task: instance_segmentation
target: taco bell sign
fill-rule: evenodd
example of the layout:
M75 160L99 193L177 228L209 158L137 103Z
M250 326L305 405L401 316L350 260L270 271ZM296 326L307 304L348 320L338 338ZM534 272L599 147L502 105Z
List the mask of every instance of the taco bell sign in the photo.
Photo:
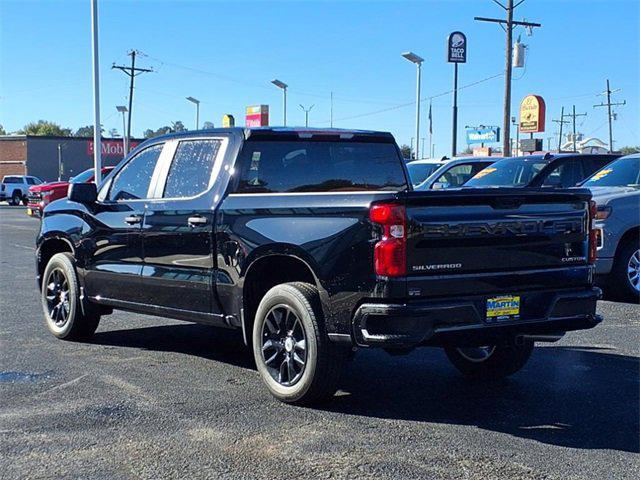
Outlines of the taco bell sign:
M467 55L467 40L465 34L459 31L455 31L450 34L448 38L448 63L466 63Z

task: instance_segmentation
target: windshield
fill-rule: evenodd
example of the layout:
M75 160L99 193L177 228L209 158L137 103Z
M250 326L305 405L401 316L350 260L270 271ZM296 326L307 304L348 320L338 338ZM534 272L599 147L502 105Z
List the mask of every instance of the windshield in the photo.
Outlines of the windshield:
M618 159L597 172L583 184L586 187L603 187L626 186L640 186L640 156L630 156Z
M413 186L416 186L420 184L436 170L439 166L439 164L431 163L408 163L407 166Z
M482 170L464 184L464 187L499 187L524 186L530 183L536 176L548 163L540 158L519 158L509 158L501 160Z
M70 178L70 183L86 183L93 179L94 170L92 169L88 169L74 177Z

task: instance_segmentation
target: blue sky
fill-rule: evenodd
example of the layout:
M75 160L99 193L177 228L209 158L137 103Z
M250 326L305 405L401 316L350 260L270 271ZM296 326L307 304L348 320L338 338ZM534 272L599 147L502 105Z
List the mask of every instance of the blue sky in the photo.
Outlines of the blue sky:
M128 78L110 65L128 63L127 51L134 48L144 53L138 65L156 70L138 77L134 101L133 134L181 119L189 129L195 125L194 107L183 98L191 96L201 99L201 122L208 120L220 125L223 114L230 113L243 125L245 105L270 104L272 124L282 123L281 92L268 82L276 76L289 84L288 124L304 124L304 114L298 105L315 105L310 115L311 126L329 126L330 92L334 92L334 123L336 127L390 130L400 143L409 143L414 133L414 105L406 105L415 99L415 68L399 55L410 49L424 57L422 97L436 96L452 88L453 66L445 60L445 39L452 30L465 31L469 44L468 63L460 67L460 87L502 73L504 62L504 34L498 25L475 22L473 16L503 16L503 11L490 0L291 2L136 1L122 2L102 0L100 6L101 105L103 126L122 130L122 121L114 106L127 103ZM578 120L579 131L607 140L606 109L594 109L609 77L613 87L623 89L613 97L628 103L619 109L613 132L618 146L640 143L639 92L639 49L640 1L527 0L517 9L515 17L543 23L531 38L518 30L528 48L526 69L514 69L513 108L530 92L544 96L547 104L547 131L540 137L553 137L561 106L589 114ZM0 123L10 132L30 121L44 118L74 129L92 123L90 0L49 2L0 0ZM459 145L464 148L464 125L501 125L503 76L464 89L459 92ZM449 153L451 140L451 95L433 98L433 127L436 155ZM427 137L428 101L423 103L421 136Z

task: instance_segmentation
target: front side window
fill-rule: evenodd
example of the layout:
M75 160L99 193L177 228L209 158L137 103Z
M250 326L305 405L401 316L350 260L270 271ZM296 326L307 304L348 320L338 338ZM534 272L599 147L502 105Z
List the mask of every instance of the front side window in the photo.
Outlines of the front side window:
M112 182L109 194L109 200L113 201L142 199L146 198L153 172L163 147L163 144L158 144L147 148L139 153L134 157L117 173Z
M324 141L250 141L245 143L240 156L242 168L238 193L274 193L372 191L381 190L395 191L407 189L407 185L401 159L394 144L385 143Z
M26 177L26 181L28 185L35 185L37 184L34 178L30 177Z
M170 198L193 197L205 191L209 186L215 159L221 145L222 140L188 140L179 142L167 176L163 197Z

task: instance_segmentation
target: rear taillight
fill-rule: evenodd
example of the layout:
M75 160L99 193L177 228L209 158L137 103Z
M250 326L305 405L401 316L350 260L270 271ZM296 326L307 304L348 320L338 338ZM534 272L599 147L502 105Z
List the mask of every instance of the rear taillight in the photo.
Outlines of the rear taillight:
M374 223L382 227L382 239L376 243L374 250L374 261L375 273L378 275L391 277L404 276L406 273L406 218L404 206L396 204L383 203L373 205L370 210L370 220Z
M589 206L589 234L588 257L588 262L591 264L595 264L597 252L597 233L595 225L595 221L597 216L597 206L595 201L590 201Z

